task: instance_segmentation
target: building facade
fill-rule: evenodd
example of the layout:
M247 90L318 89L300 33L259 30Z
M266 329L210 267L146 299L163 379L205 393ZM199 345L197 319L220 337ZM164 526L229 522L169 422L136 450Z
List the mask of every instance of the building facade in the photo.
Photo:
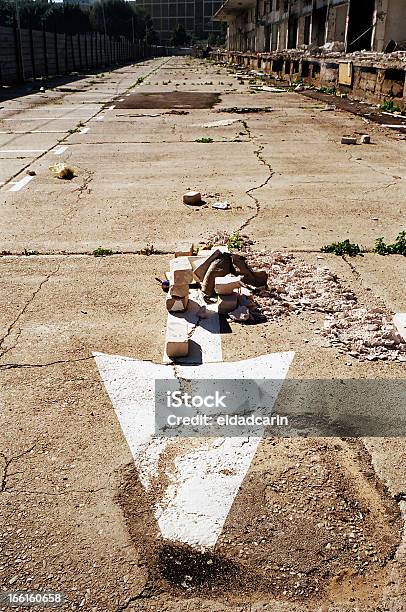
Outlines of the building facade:
M151 17L156 31L162 43L169 43L173 35L174 29L177 24L182 24L189 35L193 35L199 39L206 39L211 32L220 34L222 30L221 24L212 20L214 14L218 11L222 4L222 0L137 0L136 5L145 10Z
M335 50L350 53L363 50L381 52L396 45L394 49L406 41L406 0L227 0L215 15L214 20L226 21L228 25L227 45L229 50L266 52L293 49L304 49L327 46Z

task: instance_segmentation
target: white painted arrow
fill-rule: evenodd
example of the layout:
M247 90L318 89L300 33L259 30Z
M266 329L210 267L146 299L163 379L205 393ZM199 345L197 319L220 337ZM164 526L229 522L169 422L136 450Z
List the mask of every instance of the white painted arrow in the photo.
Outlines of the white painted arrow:
M139 472L140 481L147 491L158 482L170 483L158 495L153 511L159 525L163 538L183 542L193 546L212 547L216 544L235 497L248 470L262 436L256 437L204 438L174 438L154 437L155 417L155 380L160 379L181 379L192 380L219 379L231 380L240 379L273 380L272 402L268 407L271 411L294 356L293 351L271 354L239 362L223 363L208 363L192 366L176 366L176 375L173 366L156 364L119 356L94 353L97 365ZM169 458L165 462L166 451Z

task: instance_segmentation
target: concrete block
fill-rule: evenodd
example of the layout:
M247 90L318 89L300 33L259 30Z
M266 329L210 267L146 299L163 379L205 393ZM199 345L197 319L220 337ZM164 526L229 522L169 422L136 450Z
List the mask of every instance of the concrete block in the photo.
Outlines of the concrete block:
M371 139L370 135L364 134L365 135L361 135L361 144L369 144L371 143Z
M169 295L166 299L166 307L169 312L182 312L186 310L188 303L188 296L182 297L172 297Z
M215 249L211 251L206 255L201 263L194 270L194 275L199 281L203 281L203 279L210 265L214 260L220 256L221 252L219 249Z
M188 191L190 192L186 192L183 196L183 201L185 204L192 205L196 205L201 203L201 193L196 191Z
M341 139L341 144L352 145L356 145L357 143L357 139L353 137L347 136L343 136Z
M165 347L166 353L168 357L183 357L187 356L189 351L188 324L186 319L169 315L168 318L166 332Z
M173 277L173 285L181 285L190 284L193 280L193 272L192 267L187 257L179 257L174 259L170 260L170 271Z
M231 275L233 274L229 274L223 277L217 277L215 280L215 290L217 294L222 295L228 295L232 294L234 289L237 289L241 287L241 280L239 276Z
M188 283L183 285L171 285L169 288L169 295L172 297L179 298L183 298L188 296L189 294L189 287Z
M228 295L222 295L218 303L218 314L226 314L236 309L238 304L238 297L237 293L233 292L232 294Z
M395 327L400 335L404 340L406 343L406 313L398 313L394 315L393 319L393 323Z

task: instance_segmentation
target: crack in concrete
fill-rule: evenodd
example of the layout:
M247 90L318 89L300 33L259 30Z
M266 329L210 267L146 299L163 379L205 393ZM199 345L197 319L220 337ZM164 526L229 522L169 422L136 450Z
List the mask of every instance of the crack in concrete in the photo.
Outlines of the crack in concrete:
M19 338L21 334L21 329L17 333L17 337L16 341L13 346L9 347L3 351L4 344L11 334L14 328L25 313L38 294L41 290L44 285L59 271L61 264L58 264L56 268L51 272L40 282L38 286L34 291L23 307L12 322L8 327L4 336L0 340L0 358L15 347Z
M93 355L89 356L76 359L58 360L46 363L40 364L30 364L32 363L25 364L9 363L0 365L0 371L4 370L15 369L34 368L38 368L49 367L55 365L67 364L80 362L94 359Z
M148 583L146 584L138 595L128 597L124 603L118 606L115 612L123 612L124 610L128 610L130 605L135 602L140 600L147 599L158 596L162 591L155 590L154 594L153 591L154 587Z
M7 457L4 452L0 452L0 457L2 457L4 462L3 474L0 483L0 493L8 492L7 487L7 482L10 477L18 473L18 472L9 473L9 469L11 464L17 461L32 451L36 447L37 443L36 441L32 446L18 454L10 457Z
M73 193L77 192L76 200L71 204L69 205L69 209L66 211L64 220L53 228L51 231L54 232L65 226L67 222L70 222L78 210L79 205L81 200L85 193L90 194L92 190L88 187L94 177L94 171L88 170L84 170L83 184L77 187L73 191Z
M257 149L254 150L254 154L257 158L263 165L267 167L269 174L265 180L260 184L249 189L245 193L254 201L255 207L255 212L240 226L238 230L239 232L247 228L250 223L256 218L257 218L261 211L261 207L259 199L252 193L258 190L267 185L274 175L274 171L272 169L270 165L263 156L262 152L264 148L264 145L259 145ZM252 135L247 122L243 120L243 124L245 128L250 141L254 141L254 137Z

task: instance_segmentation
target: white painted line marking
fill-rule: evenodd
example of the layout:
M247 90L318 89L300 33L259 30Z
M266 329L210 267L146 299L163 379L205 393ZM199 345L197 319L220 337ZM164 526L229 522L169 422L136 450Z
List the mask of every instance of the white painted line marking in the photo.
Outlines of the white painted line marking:
M163 538L183 542L193 546L214 547L217 541L239 488L248 470L262 436L206 439L180 440L154 436L154 417L155 407L154 382L158 379L175 379L174 367L94 352L96 363L137 466L141 483L148 492L158 475L170 485L155 502L153 511L160 528ZM274 381L273 406L295 353L287 352L267 355L235 363L211 363L194 366L177 366L177 377L191 381L218 378L232 380L241 378ZM172 460L165 466L161 466L160 457L170 443Z
M124 98L122 98L117 101L119 102L123 102L124 100Z
M115 109L115 105L112 105L105 110L111 110Z
M5 121L35 121L54 120L62 120L60 119L69 120L73 118L71 117L67 117L61 116L63 117L41 117L11 118L6 118L2 120Z
M35 134L33 133L45 134L64 133L68 130L25 130L23 131L0 131L0 134L23 134L21 135L28 134Z
M96 117L95 120L96 121L102 121L104 120L104 116L106 115L100 115Z
M19 191L31 181L34 177L28 175L23 178L19 181L14 184L9 190L11 192L17 192Z
M82 128L78 131L82 134L85 134L89 132L90 130L90 128L89 127L85 127L83 128Z
M20 149L11 150L13 149L9 150L0 150L0 154L5 153L9 154L10 153L29 153L27 154L34 153L42 153L46 151L46 149L31 149L33 150L26 149L28 150Z
M54 150L54 154L57 155L62 155L67 149L67 147L65 146L61 146Z

